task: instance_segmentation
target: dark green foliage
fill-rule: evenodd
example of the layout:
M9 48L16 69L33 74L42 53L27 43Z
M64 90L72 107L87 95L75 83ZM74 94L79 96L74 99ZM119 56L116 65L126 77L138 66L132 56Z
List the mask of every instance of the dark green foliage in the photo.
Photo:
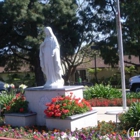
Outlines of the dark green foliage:
M16 73L18 74L9 74L7 78L8 79L3 82L9 83L13 83L16 87L21 84L29 85L27 86L30 87L36 86L35 78L34 74L30 73L24 73L20 74Z
M111 85L95 84L95 86L89 87L85 87L85 89L83 93L85 99L90 100L88 99L97 98L104 98L109 99L122 98L122 94L121 89L117 89L112 87ZM140 97L140 92L138 93L131 93L133 92L129 93L131 92L127 93L126 94L127 99L139 99Z
M138 15L140 7L140 0L134 1L129 0L126 2L122 2L121 5L122 13L122 17L126 20L123 25L123 29L124 35L123 33L124 37L123 35L124 40L125 50L127 53L127 54L132 55L139 56L140 58L139 50L140 52L140 45L139 47L140 37L139 39L140 31L140 27L139 25L140 21L140 17Z
M12 100L15 96L15 93L9 93L11 94L4 92L0 94L0 100L1 110L4 106L4 104L8 105Z
M136 102L132 103L132 104L128 110L129 111L124 112L126 113L120 114L119 118L120 122L120 124L121 124L123 128L128 129L131 127L134 127L134 129L139 130L140 128L140 102Z
M105 86L101 84L98 85L97 83L95 86L86 88L84 91L84 98L88 100L88 99L97 98L104 98L108 99L117 98L121 98L122 96L121 90L120 92L118 89L113 88L109 85Z
M44 26L51 26L57 38L60 45L61 51L61 55L62 61L66 63L65 72L66 70L65 76L67 80L73 75L75 71L77 66L82 63L83 59L86 55L84 54L82 55L80 60L76 58L78 55L73 56L76 50L78 54L83 42L92 42L91 39L95 35L91 32L93 28L91 19L86 19L86 14L90 14L91 10L86 8L85 6L83 10L81 6L79 9L76 0L52 0L45 2L40 1L36 0L27 0L23 1L19 0L6 0L0 3L0 34L1 39L0 42L0 56L2 61L0 63L1 65L6 67L5 71L12 71L10 70L18 71L23 64L27 65L28 64L30 68L35 74L35 79L38 86L44 84L43 74L40 67L39 56L39 47L44 38L43 29Z
M5 113L27 113L28 111L28 103L29 103L26 99L24 95L24 91L25 93L24 89L26 88L26 85L22 84L17 88L14 88L16 87L12 84L10 85L8 84L3 85L5 86L5 91L2 91L0 94L0 103L2 116Z
M104 38L99 38L102 36L99 36L94 40L96 45L100 47L101 55L104 60L104 62L113 66L115 66L115 64L118 64L119 57L118 52L117 32L116 23L116 1L112 0L85 0L89 3L89 7L94 9L92 15L90 15L96 19L98 26L96 29L103 37ZM139 55L140 49L139 45L140 39L139 37L140 33L140 28L139 24L140 22L140 18L138 14L139 13L140 5L140 0L134 1L129 0L127 1L120 1L120 9L122 29L123 40L124 54L129 55L134 55L140 57L140 53ZM133 63L125 61L125 63L129 63L131 64ZM137 66L136 62L132 64ZM97 14L94 14L96 10Z
M43 26L44 17L42 11L43 13L43 7L41 3L40 3L36 0L24 0L26 1L18 0L14 0L16 1L10 0L6 1L6 0L2 3L2 6L1 11L2 17L0 20L0 38L1 36L0 45L0 53L2 58L0 63L5 64L5 71L18 71L23 65L30 66L32 71L35 72L36 80L39 84L43 83L43 75L39 66L39 54L38 56L39 50L39 45L42 41L42 37L41 33Z
M136 93L135 92L131 92L126 94L127 99L133 99L131 98L140 99L140 92Z
M90 3L89 4L88 6L92 9L95 9L91 12L94 12L89 16L92 16L92 18L96 19L95 25L99 25L96 28L96 33L98 33L98 35L93 40L93 41L97 47L98 45L101 53L102 54L100 54L103 59L105 64L110 64L111 66L115 66L115 64L118 64L119 57L118 56L117 42L116 22L115 16L116 12L115 5L115 1L111 0L103 0L105 1L99 0L85 0ZM116 45L116 49L115 47Z

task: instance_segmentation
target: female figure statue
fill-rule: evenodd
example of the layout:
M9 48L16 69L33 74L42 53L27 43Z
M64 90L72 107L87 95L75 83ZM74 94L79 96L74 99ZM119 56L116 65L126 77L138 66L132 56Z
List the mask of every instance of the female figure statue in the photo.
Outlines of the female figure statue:
M59 45L57 39L53 33L52 29L49 27L45 27L44 31L46 35L46 38L45 38L43 43L40 46L40 63L42 70L45 75L47 79L46 84L45 82L44 88L61 87L63 87L64 83L62 76L63 73L62 70L60 59L60 50Z

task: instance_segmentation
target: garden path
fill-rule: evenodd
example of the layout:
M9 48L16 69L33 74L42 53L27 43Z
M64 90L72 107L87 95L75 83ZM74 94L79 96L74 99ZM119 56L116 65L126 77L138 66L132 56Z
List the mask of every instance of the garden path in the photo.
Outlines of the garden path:
M112 115L104 114L108 111L118 111L123 110L123 107L114 106L116 107L112 106L114 107L92 107L97 110L97 120L100 121L104 121L109 122L110 120L114 122L116 122L116 115Z

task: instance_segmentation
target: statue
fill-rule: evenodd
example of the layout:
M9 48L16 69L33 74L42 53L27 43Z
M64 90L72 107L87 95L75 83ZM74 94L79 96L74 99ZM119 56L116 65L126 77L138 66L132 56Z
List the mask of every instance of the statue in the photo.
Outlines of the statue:
M40 61L40 65L43 72L47 78L47 80L44 86L44 88L52 88L63 87L64 83L64 81L62 77L63 72L62 71L61 63L60 58L60 48L57 39L53 33L51 27L45 27L44 31L46 35L46 38L45 38L43 43L40 46L40 55L39 53Z

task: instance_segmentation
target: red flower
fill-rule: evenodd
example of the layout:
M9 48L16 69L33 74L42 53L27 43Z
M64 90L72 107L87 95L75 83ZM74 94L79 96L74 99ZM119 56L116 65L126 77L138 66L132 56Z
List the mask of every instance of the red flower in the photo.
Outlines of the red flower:
M60 106L61 105L56 105L55 107L57 110Z
M22 95L21 100L24 101L27 99Z
M69 113L69 110L63 110L61 111L65 114Z
M67 106L67 104L65 103L63 103L63 106Z
M57 100L57 98L52 98L52 102L56 102Z
M61 113L60 112L56 112L55 115L56 117L60 117L61 115Z
M43 112L47 115L46 116L50 117L54 115L54 112L50 112L46 110Z
M80 98L76 98L74 95L73 97L71 92L70 95L66 96L59 96L55 98L53 98L51 103L47 104L46 103L47 109L43 112L47 115L45 116L52 117L56 117L63 118L63 119L67 117L68 116L74 114L72 115L83 113L87 111L93 110L92 109L91 105L87 101L83 99L81 100Z
M16 98L19 98L21 94L19 92L17 95L16 93Z
M56 107L55 106L54 104L50 104L50 106L48 106L48 110L52 110Z
M20 108L20 112L24 112L24 108Z
M16 87L13 85L11 85L11 88L14 89Z
M83 104L81 103L79 103L78 106L83 107Z
M8 111L12 108L10 106L6 106L6 110Z
M50 136L50 140L55 140L55 137L54 136Z

